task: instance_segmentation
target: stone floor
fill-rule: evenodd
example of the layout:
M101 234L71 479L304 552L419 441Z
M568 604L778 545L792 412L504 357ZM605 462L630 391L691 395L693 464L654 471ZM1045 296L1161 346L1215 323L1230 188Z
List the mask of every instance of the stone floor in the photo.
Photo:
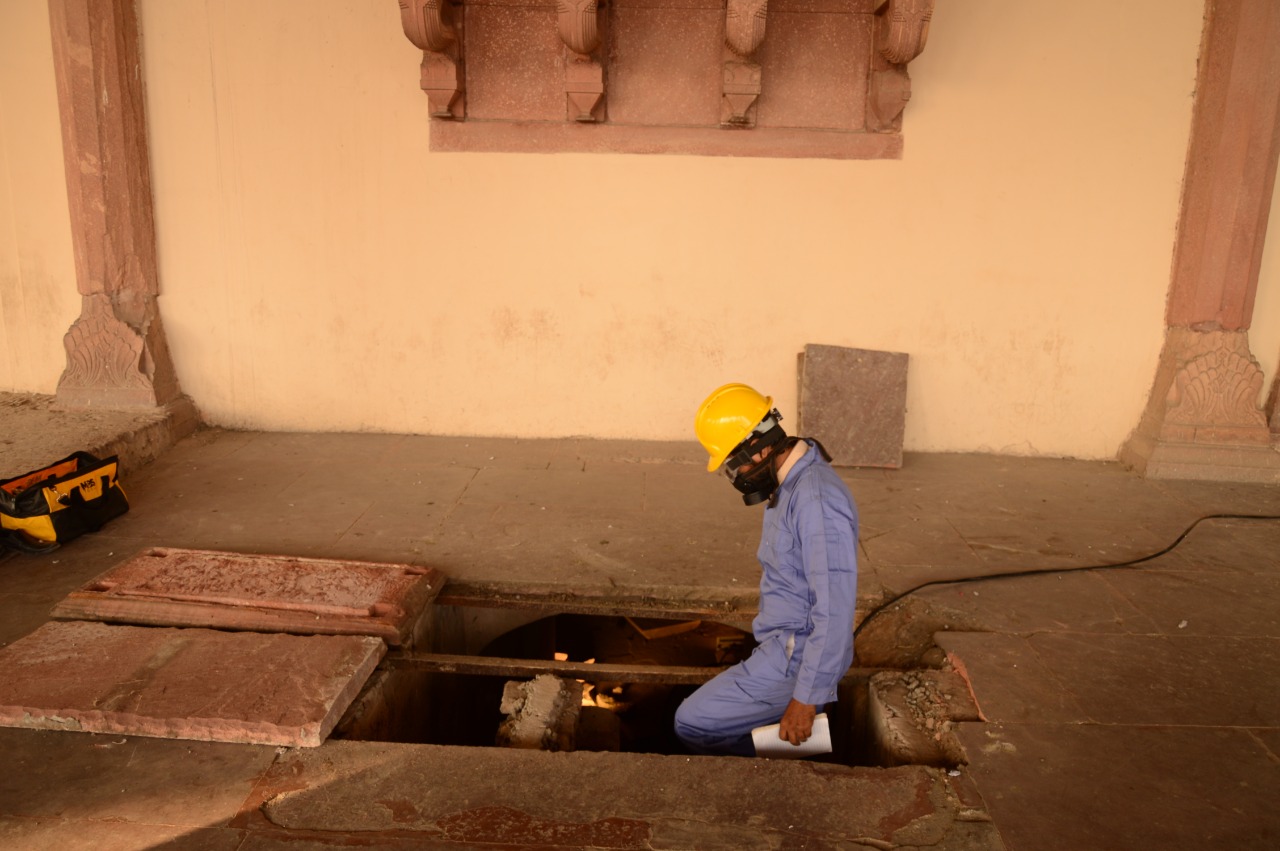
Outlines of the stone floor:
M1280 842L1280 520L1198 519L1212 515L1280 515L1280 487L1141 480L1116 464L976 455L907 455L902 470L844 470L862 514L859 663L875 664L926 635L967 672L985 721L957 726L969 761L957 774L916 766L877 770L825 764L641 754L550 754L489 749L330 740L318 748L290 748L27 729L0 729L0 847L52 849L501 848L690 848L1205 849L1272 849ZM536 441L386 435L268 434L203 430L123 473L132 509L104 529L45 556L0 556L0 646L38 629L63 597L142 547L164 546L415 563L442 569L454 593L544 595L591 603L749 612L758 575L754 554L759 516L702 466L696 444ZM0 406L0 479L92 444L64 420L55 437L16 406ZM1146 557L1166 548L1195 524L1176 548L1132 567L1082 570ZM155 423L123 423L117 446L142 429L156 445ZM1040 575L948 582L1025 570L1048 570Z

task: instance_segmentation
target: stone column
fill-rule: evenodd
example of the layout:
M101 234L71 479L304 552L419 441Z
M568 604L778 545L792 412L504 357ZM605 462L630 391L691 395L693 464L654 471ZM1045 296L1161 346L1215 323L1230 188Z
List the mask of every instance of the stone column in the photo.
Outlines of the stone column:
M1274 439L1280 443L1280 374L1277 374L1269 399L1269 410L1271 411L1270 424Z
M1150 477L1280 482L1280 452L1261 406L1263 375L1249 348L1248 337L1280 145L1280 5L1271 0L1208 0L1166 319L1166 338L1148 406L1137 429L1120 451L1121 460Z
M57 402L65 407L157 407L179 399L180 393L158 313L157 265L138 30L134 0L48 0L78 289L82 296L82 314L64 337L68 363L57 388Z

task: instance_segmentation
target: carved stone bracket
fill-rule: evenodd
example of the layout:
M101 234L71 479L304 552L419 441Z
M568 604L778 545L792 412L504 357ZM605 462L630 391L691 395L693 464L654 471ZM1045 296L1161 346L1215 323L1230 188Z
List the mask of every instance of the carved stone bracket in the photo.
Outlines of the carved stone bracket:
M565 59L565 89L568 120L588 123L597 121L597 108L603 99L604 89L603 66L592 56L601 43L598 15L599 0L557 0L558 31L567 49Z
M879 132L900 130L902 113L911 95L911 85L906 65L923 51L927 41L929 27L935 0L889 0L878 12L874 28L872 62L868 93L867 123L869 129Z
M759 65L749 60L750 55L761 45L765 35L768 0L727 0L725 24L725 44L722 87L723 95L721 124L728 126L754 126L754 114L753 107L762 90L762 73Z
M462 119L465 114L464 83L461 48L462 40L458 31L460 20L456 23L452 21L447 0L398 0L401 14L402 27L407 38L424 52L421 67L421 87L427 95L431 117L445 119Z
M902 157L901 112L911 89L904 67L924 46L933 0L779 0L722 0L719 5L696 0L397 0L405 34L422 53L422 87L430 101L432 151L621 153L855 159ZM726 128L748 128L750 132L724 132Z

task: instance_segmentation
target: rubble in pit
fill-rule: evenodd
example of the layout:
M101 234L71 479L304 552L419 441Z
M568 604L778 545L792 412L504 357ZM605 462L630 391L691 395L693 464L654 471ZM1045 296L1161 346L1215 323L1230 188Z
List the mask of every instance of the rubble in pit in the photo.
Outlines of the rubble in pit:
M497 734L497 746L504 747L535 749L553 751L572 751L577 749L576 737L582 698L582 685L574 680L565 680L550 674L541 674L528 681L510 681L505 684L500 706L501 712L508 716L500 725Z

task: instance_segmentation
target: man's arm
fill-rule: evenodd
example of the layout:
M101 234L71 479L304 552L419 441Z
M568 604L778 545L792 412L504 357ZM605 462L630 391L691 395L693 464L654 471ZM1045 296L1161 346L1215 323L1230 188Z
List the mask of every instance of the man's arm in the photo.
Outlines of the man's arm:
M807 740L818 705L834 701L836 686L846 671L852 642L852 628L856 595L856 521L849 504L836 494L824 494L815 481L812 493L803 496L807 501L798 506L797 527L805 575L813 602L810 611L811 631L806 641L795 693L784 715L779 735L791 741L784 733L804 734L800 741Z

